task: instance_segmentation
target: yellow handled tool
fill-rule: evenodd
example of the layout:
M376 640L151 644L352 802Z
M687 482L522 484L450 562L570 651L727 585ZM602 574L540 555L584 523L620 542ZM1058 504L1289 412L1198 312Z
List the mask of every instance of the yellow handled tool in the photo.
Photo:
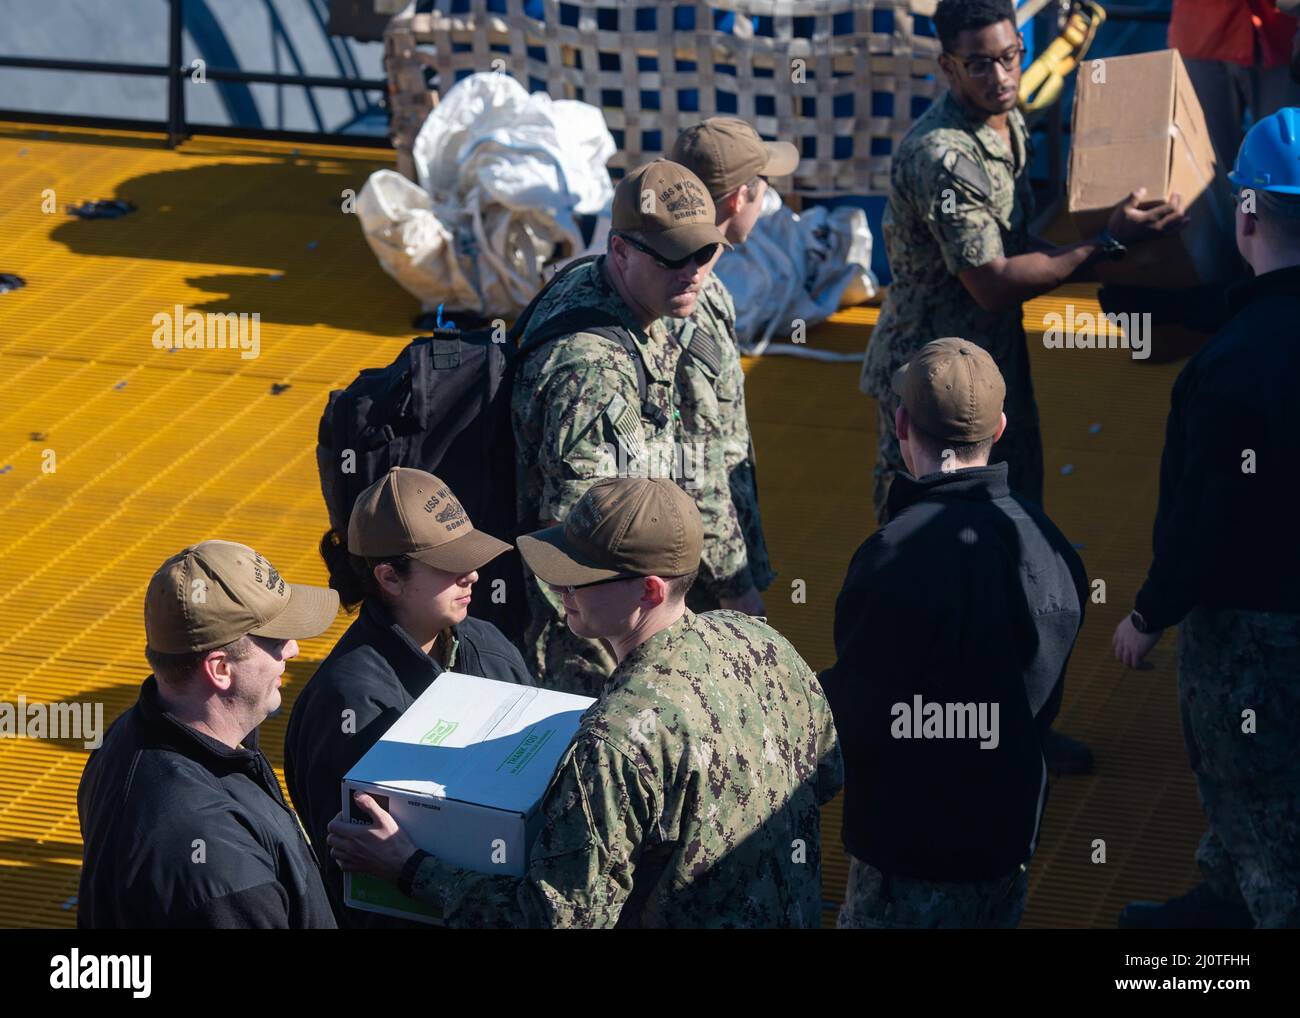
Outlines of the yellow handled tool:
M1104 9L1092 0L1075 0L1064 30L1022 74L1019 90L1019 107L1024 113L1048 107L1059 98L1067 77L1082 61L1092 43L1101 24L1107 18Z

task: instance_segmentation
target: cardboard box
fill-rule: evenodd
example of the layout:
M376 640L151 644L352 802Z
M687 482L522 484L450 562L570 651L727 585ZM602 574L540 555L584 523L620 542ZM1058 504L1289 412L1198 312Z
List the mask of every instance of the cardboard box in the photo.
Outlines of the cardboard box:
M365 811L350 801L353 789L370 793L398 822L418 846L457 866L487 873L521 876L526 869L528 847L540 828L540 799L592 698L449 672L441 674L342 780L343 813L353 822L369 822ZM437 924L442 920L437 910L401 894L393 884L368 875L350 874L345 875L345 901L350 907Z
M1231 199L1225 173L1220 173L1201 109L1180 55L1174 49L1089 61L1080 66L1076 84L1068 184L1068 211L1081 236L1093 237L1105 227L1112 208L1140 185L1148 188L1144 208L1166 201L1171 193L1179 193L1192 220L1177 236L1132 246L1123 260L1097 264L1097 273L1104 282L1177 289L1226 277L1235 258Z

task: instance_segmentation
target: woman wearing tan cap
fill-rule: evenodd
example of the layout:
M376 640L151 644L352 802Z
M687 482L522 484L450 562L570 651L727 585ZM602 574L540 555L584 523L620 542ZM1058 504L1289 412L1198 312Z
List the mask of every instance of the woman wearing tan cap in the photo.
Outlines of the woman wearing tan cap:
M288 788L313 838L326 836L326 826L339 810L341 778L444 670L522 684L534 685L518 649L491 623L468 615L471 597L490 597L491 591L474 591L479 569L512 547L474 528L458 499L437 476L413 468L395 468L358 496L350 518L346 548L339 545L332 531L322 543L322 554L331 573L330 583L349 612L360 606L360 614L304 688L293 707L286 735L285 769ZM327 858L322 858L323 876L341 926L419 925L343 907L341 871Z

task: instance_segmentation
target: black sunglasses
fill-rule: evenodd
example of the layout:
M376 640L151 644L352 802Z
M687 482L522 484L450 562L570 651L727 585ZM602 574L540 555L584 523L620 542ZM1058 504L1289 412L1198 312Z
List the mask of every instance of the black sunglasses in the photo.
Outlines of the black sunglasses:
M671 270L680 270L693 262L696 266L703 266L713 258L719 246L716 242L708 245L683 258L675 260L667 259L651 248L627 234L616 231L613 235L620 238L637 250L649 256L661 267Z
M583 584L573 585L558 585L558 589L564 590L571 596L576 591L612 583L619 582L640 577L634 576L623 575Z

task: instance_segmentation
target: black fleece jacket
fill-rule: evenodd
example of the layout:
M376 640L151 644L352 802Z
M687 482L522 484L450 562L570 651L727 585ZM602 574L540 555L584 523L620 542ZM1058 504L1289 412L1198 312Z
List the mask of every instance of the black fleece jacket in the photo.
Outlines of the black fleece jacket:
M287 728L285 746L285 782L315 844L324 846L329 822L341 811L341 779L445 669L433 658L426 654L382 607L365 602L356 619L304 687L293 706ZM525 685L534 684L520 653L493 624L470 616L453 629L457 648L451 671ZM405 927L428 929L422 924L348 908L343 905L343 875L326 850L321 852L322 874L340 925L351 928ZM345 728L344 711L353 711Z
M1135 604L1152 629L1176 625L1195 606L1300 614L1300 544L1295 529L1300 486L1300 266L1273 271L1236 285L1227 292L1233 317L1183 369L1174 385L1160 470L1160 494L1153 536L1154 558Z
M315 855L267 760L258 748L256 730L235 750L183 723L165 710L153 675L143 683L137 703L110 726L102 746L91 753L78 788L78 811L84 846L77 921L80 928L336 928Z
M844 844L852 855L889 873L939 881L975 881L1003 876L1032 855L1046 794L1046 772L1040 740L1059 707L1064 671L1082 620L1088 582L1079 555L1040 509L1008 491L1006 463L914 478L899 473L889 494L890 522L870 537L855 554L836 606L834 633L838 662L820 677L839 731L845 764ZM988 721L997 704L997 724L992 738L956 737L956 709L941 738L924 737L925 704L951 704L984 704Z

